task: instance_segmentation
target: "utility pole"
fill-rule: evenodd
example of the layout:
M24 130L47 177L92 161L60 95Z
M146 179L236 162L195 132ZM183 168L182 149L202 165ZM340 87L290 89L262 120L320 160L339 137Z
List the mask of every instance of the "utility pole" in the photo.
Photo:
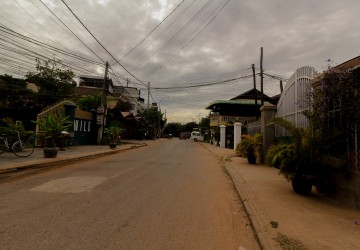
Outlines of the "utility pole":
M253 63L251 66L252 67L253 75L254 90L255 92L255 103L257 107L258 104L257 99L257 95L256 82L255 67Z
M130 79L128 78L126 79L127 87L129 86Z
M283 91L283 84L281 79L280 81L280 86L281 94Z
M104 128L106 121L106 120L105 116L107 111L106 108L106 101L107 81L108 69L109 65L107 61L105 64L105 68L104 81L102 91L101 104L100 109L98 106L97 114L98 112L97 118L97 122L99 126L98 131L98 138L97 143L100 144L102 140L102 137Z
M150 106L150 82L148 82L148 105L147 109L149 110Z
M148 82L148 87L147 85L148 91L148 102L147 109L147 113L149 113L150 105L150 82ZM149 126L147 123L146 135L149 139L150 138L149 135Z
M261 47L260 63L260 73L261 89L261 104L263 107L264 103L264 101L263 94L264 96L263 89L263 47Z

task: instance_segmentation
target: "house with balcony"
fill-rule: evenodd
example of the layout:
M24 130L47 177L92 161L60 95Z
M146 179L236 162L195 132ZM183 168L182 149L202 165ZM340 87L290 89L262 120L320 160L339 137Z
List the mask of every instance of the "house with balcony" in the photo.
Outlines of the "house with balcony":
M140 97L140 90L136 88L132 87L117 86L111 85L110 85L109 89L109 93L107 97L107 103L108 107L114 107L119 99L121 99L130 103L131 105L131 109L129 112L133 113L135 116L141 111L145 109L144 100L144 99Z
M234 122L238 122L245 123L249 120L253 120L255 118L260 117L260 109L262 101L265 103L270 103L276 105L278 100L279 96L271 97L261 93L258 89L251 89L229 100L216 100L209 104L206 109L210 110L210 127L216 127L222 125L233 124Z
M105 86L104 85L104 79L100 77L86 76L80 76L79 86L76 87L75 92L81 96L94 96L102 94L104 91L106 94L106 102L107 108L111 108L115 107L117 102L120 100L129 102L131 104L131 108L130 112L136 116L140 110L144 110L144 99L140 97L140 92L137 88L125 86L117 86L113 84L112 79L107 79Z
M233 125L236 121L246 125L242 127L242 133L247 133L246 124L250 121L258 120L261 115L260 108L263 102L265 104L270 103L276 105L276 104L280 96L270 97L261 93L262 92L254 88L239 95L229 100L216 100L209 104L206 109L210 110L210 125L213 135L215 134L219 126L223 125L226 126L226 147L231 148L235 145L232 145L234 137L234 129ZM260 126L260 120L259 123Z

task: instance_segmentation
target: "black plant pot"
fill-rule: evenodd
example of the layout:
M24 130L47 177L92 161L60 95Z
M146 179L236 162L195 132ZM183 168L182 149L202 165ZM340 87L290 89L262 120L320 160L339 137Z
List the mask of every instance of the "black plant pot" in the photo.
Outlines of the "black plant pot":
M110 149L115 149L117 145L115 144L117 143L110 143L109 145Z
M312 180L308 178L305 177L307 176L295 175L292 180L292 187L293 189L297 194L304 195L306 196L311 194L312 186Z
M44 153L44 157L47 158L56 158L57 156L57 154L59 150L59 148L55 148L49 147L51 148L47 147L44 147L43 151Z
M257 163L256 162L256 155L252 154L247 154L248 163L253 164Z

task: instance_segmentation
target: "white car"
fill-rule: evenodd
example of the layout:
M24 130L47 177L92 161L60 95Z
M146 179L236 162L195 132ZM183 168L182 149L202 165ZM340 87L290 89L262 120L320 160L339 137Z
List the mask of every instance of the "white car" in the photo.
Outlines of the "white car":
M194 142L200 141L204 141L204 137L205 136L201 135L201 133L197 131L193 131L192 133L191 131L190 139L193 140L194 140Z

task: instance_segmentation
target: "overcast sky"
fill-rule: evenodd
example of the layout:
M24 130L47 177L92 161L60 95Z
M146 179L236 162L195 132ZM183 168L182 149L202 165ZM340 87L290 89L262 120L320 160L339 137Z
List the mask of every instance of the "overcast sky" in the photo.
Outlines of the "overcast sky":
M251 64L255 64L256 72L260 70L260 48L263 47L264 55L263 65L265 72L287 78L291 76L297 68L304 66L312 66L320 72L326 69L329 64L333 66L360 55L359 0L202 0L24 0L1 0L0 25L0 75L5 73L21 78L29 71L34 71L35 57L54 57L70 67L78 75L104 76L104 62L108 61L110 65L110 76L116 84L126 85L126 78L130 79L130 86L141 89L141 95L147 103L147 90L144 84L150 82L151 96L150 101L159 103L169 122L182 122L197 121L209 113L205 108L210 102L219 99L230 99L252 88ZM280 93L278 80L264 78L264 93L270 96ZM73 54L70 56L44 47L48 45ZM19 38L20 34L35 40L29 42ZM42 42L42 48L33 43ZM245 78L240 80L228 81L235 78ZM81 60L73 58L81 55ZM87 31L79 21L86 25Z

